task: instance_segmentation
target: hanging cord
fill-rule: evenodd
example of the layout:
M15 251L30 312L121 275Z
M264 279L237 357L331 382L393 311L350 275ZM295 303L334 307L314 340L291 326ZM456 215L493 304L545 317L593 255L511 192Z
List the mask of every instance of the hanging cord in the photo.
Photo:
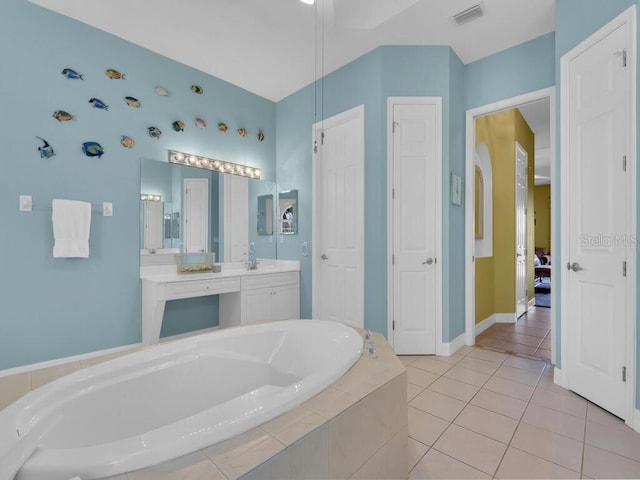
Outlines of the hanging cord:
M317 102L318 94L318 15L319 3L315 3L314 26L314 93L314 125L318 120ZM313 152L316 153L318 152L318 148L317 141L314 134L314 139Z

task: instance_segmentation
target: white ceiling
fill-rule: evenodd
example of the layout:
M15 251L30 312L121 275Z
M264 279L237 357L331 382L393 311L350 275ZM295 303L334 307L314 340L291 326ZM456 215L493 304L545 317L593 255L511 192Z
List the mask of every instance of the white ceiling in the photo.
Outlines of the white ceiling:
M450 45L465 64L552 31L554 27L554 0L480 0L486 15L460 27L453 22L452 15L474 5L478 0L316 0L316 6L305 5L298 0L30 0L35 3L108 32L170 58L198 69L274 101L278 101L312 82L321 74L333 71L380 45Z

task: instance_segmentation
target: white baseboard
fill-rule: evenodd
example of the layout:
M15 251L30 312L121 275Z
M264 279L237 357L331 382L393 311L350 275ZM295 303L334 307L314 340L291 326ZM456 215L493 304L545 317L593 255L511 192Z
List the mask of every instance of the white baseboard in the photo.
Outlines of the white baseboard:
M568 383L566 379L562 370L557 367L554 367L554 383L564 388L568 388Z
M496 323L495 314L491 315L475 325L475 336L479 335Z
M511 313L496 313L493 315L495 319L495 323L516 323L517 318L515 312Z
M636 432L640 433L640 410L636 409L634 409L632 423L631 421L631 426Z
M440 356L450 356L452 355L465 345L465 334L463 333L457 337L452 341L447 343L443 342L436 346L436 354Z
M535 305L535 300L536 302L535 296L534 298L529 300L528 303L528 309L530 309L534 307Z

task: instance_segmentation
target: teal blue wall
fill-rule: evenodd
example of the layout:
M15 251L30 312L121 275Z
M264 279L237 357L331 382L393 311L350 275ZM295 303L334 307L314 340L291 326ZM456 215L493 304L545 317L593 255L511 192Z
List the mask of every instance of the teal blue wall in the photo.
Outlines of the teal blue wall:
M0 369L140 342L141 338L141 292L139 276L139 191L141 157L166 161L169 148L255 165L263 170L265 178L275 180L275 104L232 85L93 28L21 0L5 0L0 17L0 56L2 60L0 143L3 147L3 171L0 177L0 245L5 253L3 284L0 295ZM52 252L51 199L64 197L93 203L89 259L53 259ZM215 299L169 306L165 334L214 325ZM107 151L101 159L85 157L79 148L84 141L99 141ZM50 159L39 159L37 134L49 141L58 155ZM34 212L18 212L18 195L33 195ZM59 108L76 115L74 122L60 123L51 116ZM90 97L102 98L110 107L109 111L95 110L87 103ZM85 80L68 80L60 74L68 66L85 75ZM114 217L102 217L99 211L103 201L113 201ZM127 75L125 80L110 80L103 72L114 67ZM147 136L146 127L156 125L164 132L158 141ZM121 134L135 138L136 146L129 150L119 144ZM134 96L143 103L138 110L125 104L123 96ZM179 118L187 124L184 133L172 131L171 123ZM210 126L203 131L194 127L194 117L203 117ZM172 95L159 97L152 90L157 85L165 86ZM226 121L231 129L224 135L214 127L218 121ZM204 95L194 95L189 88L193 82L204 87ZM243 139L234 130L242 125L251 133ZM254 135L260 127L267 137L261 144Z
M278 244L278 257L302 260L301 311L303 317L311 315L311 260L300 255L299 244L304 241L311 243L312 209L311 200L312 163L311 144L311 124L362 104L365 111L365 327L387 334L387 274L386 267L387 245L386 204L387 96L442 96L443 103L443 177L447 179L443 184L443 268L444 274L443 309L443 340L448 342L464 332L464 274L462 261L464 250L464 209L449 205L449 172L451 168L463 174L463 105L462 64L449 47L433 46L406 46L402 47L380 47L326 77L317 86L311 85L279 102L277 106L277 175L279 188L299 188L304 195L300 202L301 212L300 238L285 238L285 244ZM451 128L457 129L455 134L450 133ZM449 283L457 285L450 289Z
M640 1L628 0L556 0L556 59L556 83L560 86L560 60L562 56L618 15L632 5L639 5ZM555 226L554 239L559 246L561 224L559 222L561 203L560 190L557 182L553 194L557 198L556 209L558 221ZM558 140L556 146L556 158L560 158L561 144L559 114L559 106L561 102L561 93L558 87L557 92L557 123L556 136ZM636 355L636 408L640 408L640 355ZM556 318L557 334L556 339L557 351L560 352L561 333L559 328L560 320ZM637 328L636 347L640 338L640 308L637 312ZM556 178L560 178L560 162L556 162ZM559 257L560 252L554 252L554 256L559 255L556 264L562 265L563 259ZM636 268L637 281L640 281L640 268ZM576 21L575 11L580 11L579 21ZM636 51L640 52L640 41ZM558 298L558 311L560 306L560 298ZM635 180L639 184L640 176ZM556 278L554 282L559 282L560 278ZM636 106L637 113L640 102ZM559 356L558 363L561 367ZM636 174L640 175L640 171Z
M552 32L529 41L468 64L464 65L464 95L465 109L471 109L555 85L555 63L554 59L555 45L555 34Z

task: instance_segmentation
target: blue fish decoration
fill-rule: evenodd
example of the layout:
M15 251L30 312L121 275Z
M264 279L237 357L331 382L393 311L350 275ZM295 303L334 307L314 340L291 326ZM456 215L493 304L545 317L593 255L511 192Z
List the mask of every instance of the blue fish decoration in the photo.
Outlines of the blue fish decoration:
M99 99L95 98L91 98L89 101L93 106L95 108L101 109L108 110L108 105L107 105L102 101Z
M42 158L50 158L56 155L53 149L49 143L47 141L40 137L36 136L36 138L40 139L44 144L43 146L37 148L39 149L41 159Z
M148 127L148 133L150 137L154 138L159 139L162 134L161 130L158 128L154 126L150 127Z
M84 80L83 75L70 68L64 68L61 73L67 78L70 79L77 79Z
M91 142L86 142L82 144L82 150L85 155L89 157L96 157L100 158L104 153L104 148L100 144L96 142L90 141Z

